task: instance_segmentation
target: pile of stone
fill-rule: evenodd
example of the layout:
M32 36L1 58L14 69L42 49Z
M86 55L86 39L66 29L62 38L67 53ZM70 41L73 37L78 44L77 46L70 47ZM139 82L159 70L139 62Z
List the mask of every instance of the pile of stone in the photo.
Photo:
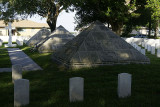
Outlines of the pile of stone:
M44 28L42 28L42 29L29 39L26 43L28 46L33 47L38 43L42 41L47 37L49 37L50 33L51 33L48 29Z
M69 41L73 39L74 37L74 35L73 35L62 26L59 26L54 32L50 34L48 38L46 38L42 43L42 41L37 44L38 51L41 53L48 52L52 52L61 47Z
M149 58L142 54L128 43L113 32L104 25L98 21L97 21L94 23L88 28L83 31L78 35L70 41L66 43L63 47L56 50L56 52L54 52L52 56L52 60L57 62L58 63L65 65L66 67L73 68L89 67L105 65L122 64L128 64L132 63L141 64L149 64L150 62Z

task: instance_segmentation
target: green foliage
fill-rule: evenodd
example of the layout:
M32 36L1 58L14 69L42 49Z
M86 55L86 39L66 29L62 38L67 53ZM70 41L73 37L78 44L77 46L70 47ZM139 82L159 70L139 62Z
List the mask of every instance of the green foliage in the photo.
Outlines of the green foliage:
M11 66L11 64L10 57L9 57L7 49L1 48L0 49L0 68L10 68Z
M155 21L153 23L153 25L155 33L155 38L156 38L159 32L158 27L159 27L160 13L160 1L158 0L147 0L147 3L146 8L150 9L151 13L151 20Z
M147 0L147 3L146 8L149 8L151 10L152 16L151 14L152 18L152 19L157 20L159 20L160 18L160 1L158 0Z
M22 18L20 19L24 19L30 16L37 14L43 17L47 18L47 22L51 29L51 31L55 29L56 25L57 18L59 14L62 10L66 9L70 6L70 2L65 0L2 0L2 4L4 4L0 6L1 11L0 18L1 20L5 20L6 22L11 21L12 21Z
M88 0L84 1L82 0L78 0L78 4L74 4L75 8L76 12L77 10L76 19L79 28L93 22L94 21L98 20L104 23L108 23L110 24L115 23L122 22L122 23L127 21L130 13L129 14L128 10L131 9L129 5L125 5L125 1L123 0L115 1L117 0Z

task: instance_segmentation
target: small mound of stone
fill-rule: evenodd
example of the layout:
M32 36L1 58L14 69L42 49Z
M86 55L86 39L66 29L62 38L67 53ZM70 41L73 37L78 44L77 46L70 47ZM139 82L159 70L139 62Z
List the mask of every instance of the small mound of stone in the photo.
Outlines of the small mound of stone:
M52 52L61 47L69 41L73 39L74 37L74 35L73 35L62 26L59 26L54 32L50 34L48 38L46 38L43 42L39 42L37 46L39 52L41 53L48 52Z
M33 47L38 43L42 41L47 37L49 36L51 32L47 29L46 28L42 28L42 29L29 39L26 44L31 47Z

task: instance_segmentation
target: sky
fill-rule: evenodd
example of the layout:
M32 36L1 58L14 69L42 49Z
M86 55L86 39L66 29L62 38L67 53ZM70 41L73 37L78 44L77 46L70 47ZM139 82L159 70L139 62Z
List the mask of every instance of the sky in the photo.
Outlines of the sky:
M73 22L75 22L74 17L76 12L71 12L67 13L64 11L62 11L59 15L57 21L57 26L56 24L57 27L61 25L65 28L70 32L77 32L75 31L74 30L76 26L77 25ZM41 16L36 15L33 17L27 19L30 20L41 23L46 23L46 19L44 18L39 17Z

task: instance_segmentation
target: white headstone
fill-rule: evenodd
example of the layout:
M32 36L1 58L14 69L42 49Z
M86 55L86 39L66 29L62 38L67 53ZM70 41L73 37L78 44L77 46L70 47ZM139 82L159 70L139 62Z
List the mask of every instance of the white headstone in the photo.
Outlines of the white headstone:
M155 47L157 50L157 46L159 45L159 43L155 43Z
M142 42L142 47L145 47L145 42Z
M23 46L23 41L22 40L18 40L17 38L16 42L18 45L19 46Z
M14 107L18 107L29 104L29 80L25 79L17 79L19 80L15 80L14 87Z
M123 98L126 97L131 96L131 74L125 73L121 73L119 74L118 75L118 94L119 98Z
M145 44L145 48L146 50L148 46L146 42Z
M69 81L69 92L70 102L81 101L83 101L84 97L84 79L80 77L72 77L74 78L70 78Z
M160 58L160 49L157 49L157 57Z
M141 47L137 46L137 50L140 52L141 51Z
M137 49L138 45L136 44L134 44L135 49Z
M2 46L2 42L0 40L0 48Z
M151 50L151 45L148 45L147 50L149 53Z
M145 49L141 49L141 52L144 56L145 54Z
M156 47L156 49L160 49L160 44L157 44Z
M22 79L22 66L17 64L18 65L12 65L12 82L13 82L18 79Z
M154 56L155 52L155 47L153 45L151 48L151 54L153 54Z

